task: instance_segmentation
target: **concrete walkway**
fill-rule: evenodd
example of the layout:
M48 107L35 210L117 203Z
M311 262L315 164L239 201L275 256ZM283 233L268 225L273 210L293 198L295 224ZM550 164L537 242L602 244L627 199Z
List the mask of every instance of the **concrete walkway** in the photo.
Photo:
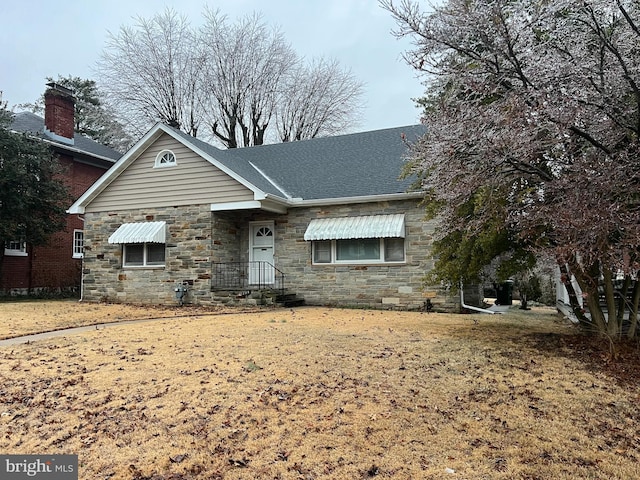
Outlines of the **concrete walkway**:
M36 341L76 334L86 332L100 330L111 327L149 322L154 321L169 320L187 317L194 317L194 315L163 317L157 317L106 323L64 329L27 335L23 336L0 340L0 347L3 347L22 344L28 344ZM195 317L205 316L204 314L199 315L195 315ZM218 312L216 315L220 315Z

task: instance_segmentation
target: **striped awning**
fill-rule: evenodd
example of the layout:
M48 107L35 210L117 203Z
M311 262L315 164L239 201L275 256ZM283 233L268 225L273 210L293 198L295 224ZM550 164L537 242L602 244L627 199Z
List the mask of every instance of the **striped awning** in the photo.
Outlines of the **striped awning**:
M126 223L121 225L108 239L108 243L113 244L157 243L166 243L166 222L162 221L156 222L148 222Z
M379 215L315 219L311 220L304 235L304 240L308 241L321 240L348 239L405 237L405 223L404 214L395 214L391 215Z

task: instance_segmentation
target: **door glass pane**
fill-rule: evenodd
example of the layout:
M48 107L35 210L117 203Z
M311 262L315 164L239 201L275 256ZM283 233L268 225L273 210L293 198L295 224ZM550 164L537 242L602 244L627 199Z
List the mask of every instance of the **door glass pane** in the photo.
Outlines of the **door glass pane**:
M273 245L274 242L273 237L273 231L268 227L264 226L256 229L254 236L254 245L258 246L269 245Z
M336 255L338 261L351 261L374 260L380 260L380 239L350 239L348 240L337 240L336 245Z
M154 244L146 244L147 250L147 265L164 265L165 261L165 244Z
M129 244L124 246L124 265L143 265L143 252L144 244Z
M404 238L387 238L384 240L385 246L385 261L404 261Z

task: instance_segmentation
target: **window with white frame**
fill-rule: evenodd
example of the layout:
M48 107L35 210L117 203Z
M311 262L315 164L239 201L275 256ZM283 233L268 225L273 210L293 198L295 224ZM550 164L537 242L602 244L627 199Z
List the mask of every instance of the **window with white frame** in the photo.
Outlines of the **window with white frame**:
M5 243L4 250L4 256L27 256L26 243L23 237L16 239L10 240Z
M304 235L304 240L312 242L312 264L389 264L405 262L405 216L402 212L395 214L371 215L341 217L317 218L310 221Z
M161 267L165 265L165 243L136 243L134 244L123 244L123 267Z
M404 238L365 238L361 239L351 239L321 240L312 242L312 255L314 264L363 264L386 263L401 263L405 261L405 247Z
M176 156L172 151L168 150L163 150L156 156L155 163L154 167L169 167L177 165Z
M73 237L73 251L72 258L83 258L84 250L84 234L83 230L75 229Z

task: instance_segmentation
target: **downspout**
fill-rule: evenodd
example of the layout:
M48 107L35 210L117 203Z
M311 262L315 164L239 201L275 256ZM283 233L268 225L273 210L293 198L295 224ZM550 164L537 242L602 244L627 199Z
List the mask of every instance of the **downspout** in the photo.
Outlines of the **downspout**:
M83 223L83 254L81 260L81 270L80 295L79 302L83 302L84 286L84 225L85 219L80 215L78 215L78 217Z
M79 302L82 302L83 300L84 286L83 288L84 281L83 277L84 273L84 256L81 260L81 278L80 291L80 295Z
M493 314L497 313L497 312L490 310L465 304L464 301L464 296L463 283L461 279L460 281L460 297L461 307L467 309L474 311L481 312L479 313Z

